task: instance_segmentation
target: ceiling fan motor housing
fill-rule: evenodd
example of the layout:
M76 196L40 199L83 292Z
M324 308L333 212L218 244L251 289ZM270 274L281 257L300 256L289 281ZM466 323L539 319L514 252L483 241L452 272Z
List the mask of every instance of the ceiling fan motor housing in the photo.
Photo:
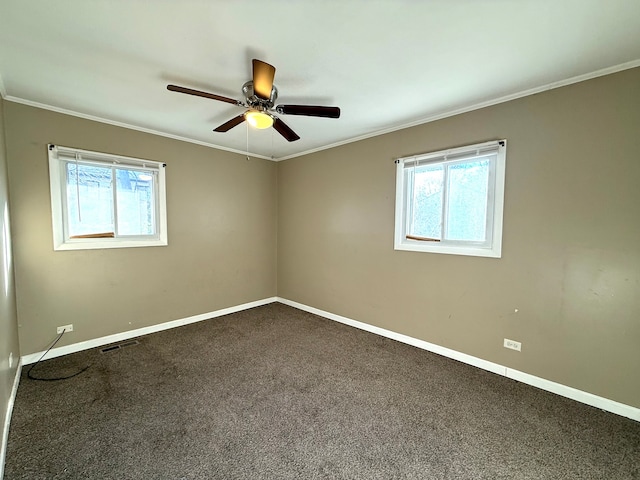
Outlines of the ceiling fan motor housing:
M254 90L253 81L247 81L242 88L242 92L245 98L247 106L253 109L261 111L266 111L272 109L277 99L278 93L277 89L275 85L272 86L270 98L268 99L263 99L257 96Z

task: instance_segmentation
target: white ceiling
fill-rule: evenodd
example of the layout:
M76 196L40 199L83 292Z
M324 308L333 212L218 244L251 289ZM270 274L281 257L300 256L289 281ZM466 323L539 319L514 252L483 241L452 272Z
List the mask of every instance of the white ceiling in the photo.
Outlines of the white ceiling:
M583 78L640 65L640 0L406 0L402 1L232 0L2 0L0 7L0 92L8 99L244 153L248 135L249 151L260 157L282 159L489 104ZM285 115L281 117L302 139L288 144L275 130L247 130L245 123L223 134L211 130L243 111L237 106L165 90L168 82L239 99L241 85L251 78L251 58L258 58L277 67L275 83L280 93L277 103L336 105L343 109L340 120Z

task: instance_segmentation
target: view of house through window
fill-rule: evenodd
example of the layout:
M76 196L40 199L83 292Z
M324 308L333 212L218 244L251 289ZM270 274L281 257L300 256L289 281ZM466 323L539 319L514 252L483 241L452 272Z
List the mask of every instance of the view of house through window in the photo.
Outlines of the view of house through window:
M73 162L67 162L66 167L68 229L70 238L86 235L95 235L102 234L116 236L155 236L154 172L150 171L89 165Z
M137 159L50 145L49 154L54 244L55 250L167 245L164 164L153 161Z

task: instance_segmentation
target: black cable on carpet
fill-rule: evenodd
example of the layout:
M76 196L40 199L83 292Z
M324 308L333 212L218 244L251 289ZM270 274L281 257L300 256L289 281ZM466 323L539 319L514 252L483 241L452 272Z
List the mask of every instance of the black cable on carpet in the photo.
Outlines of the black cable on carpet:
M32 375L32 371L44 358L49 352L58 342L62 337L66 331L63 329L61 333L35 364L31 366L27 373L28 378L32 380L43 381L56 381L69 379L74 377L82 373L88 369L91 365L88 365L79 371L71 375L63 377L46 378L36 377Z

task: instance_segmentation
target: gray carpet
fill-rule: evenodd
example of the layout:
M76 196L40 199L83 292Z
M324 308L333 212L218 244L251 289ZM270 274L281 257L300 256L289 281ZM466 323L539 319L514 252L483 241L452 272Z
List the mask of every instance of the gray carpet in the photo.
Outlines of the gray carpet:
M140 344L102 353L95 349L43 362L33 373L43 376L63 376L91 363L91 367L79 376L61 382L38 382L27 379L25 367L18 391L10 430L5 475L6 480L23 479L449 479L640 479L640 424L457 362L279 304L270 305L139 338Z

